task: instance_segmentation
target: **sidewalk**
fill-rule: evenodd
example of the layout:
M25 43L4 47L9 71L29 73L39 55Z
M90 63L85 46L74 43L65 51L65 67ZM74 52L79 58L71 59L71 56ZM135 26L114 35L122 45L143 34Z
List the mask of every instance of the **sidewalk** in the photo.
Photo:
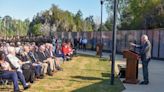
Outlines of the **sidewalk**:
M134 84L136 85L132 84L124 84L124 85L126 89L122 92L164 92L163 89L164 91L164 78L163 80L164 76L164 61L156 60L151 60L151 62L149 64L149 78L150 82L149 85L144 85ZM117 64L123 64L127 63L125 61L125 59L123 59L122 55L116 55L115 71L118 73L118 69ZM94 51L82 51L78 50L77 52L83 54L91 55L95 55L97 53ZM140 63L139 65L139 80L143 81L142 80L142 67ZM108 58L109 58L110 53L103 53L103 56L101 57Z

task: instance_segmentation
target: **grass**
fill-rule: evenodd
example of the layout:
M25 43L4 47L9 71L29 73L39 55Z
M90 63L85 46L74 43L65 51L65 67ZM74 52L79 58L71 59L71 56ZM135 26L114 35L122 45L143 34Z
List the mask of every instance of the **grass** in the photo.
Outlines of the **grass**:
M110 73L110 66L109 62L108 62L104 60L99 60L99 58L91 56L81 55L83 56L80 56L74 57L72 61L66 62L61 66L64 68L64 71L59 72L55 73L54 77L46 76L44 79L37 81L33 84L32 85L30 89L24 92L121 92L124 88L124 87L121 82L118 78L115 78L115 85L110 85Z

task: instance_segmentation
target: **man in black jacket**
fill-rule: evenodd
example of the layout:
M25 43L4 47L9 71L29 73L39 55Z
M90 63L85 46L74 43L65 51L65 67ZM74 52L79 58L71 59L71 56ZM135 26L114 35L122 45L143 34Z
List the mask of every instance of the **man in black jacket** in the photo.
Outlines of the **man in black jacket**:
M152 49L150 41L148 40L148 36L146 35L142 35L141 40L142 45L141 43L141 45L137 45L133 43L131 43L131 45L137 48L138 48L142 49L140 50L141 62L142 60L143 73L143 77L144 81L143 81L139 84L144 85L150 84L149 83L149 78L148 69L148 65L150 61L151 57L151 47Z
M47 57L45 51L45 47L42 45L41 44L38 54L38 59L41 63L48 64L48 69L47 67L48 75L52 76L52 71L53 71L50 66L54 64L54 63L51 62Z

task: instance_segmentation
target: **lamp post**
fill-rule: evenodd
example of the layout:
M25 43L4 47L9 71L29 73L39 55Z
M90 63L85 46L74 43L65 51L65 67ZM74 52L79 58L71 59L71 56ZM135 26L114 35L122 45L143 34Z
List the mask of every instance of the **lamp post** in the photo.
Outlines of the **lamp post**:
M16 31L16 37L19 36L20 23L17 23L20 21L16 21L17 30Z
M0 17L0 31L2 31L2 19L1 21L2 17ZM2 33L1 34L2 36Z
M0 17L0 32L2 28L2 22L1 18L3 17Z
M112 42L112 59L111 72L111 85L115 84L114 83L114 79L115 75L114 77L115 73L114 74L115 70L115 60L116 46L116 35L117 27L116 23L117 17L117 0L114 0L114 6L113 15L114 13L113 20L114 18L113 23L113 29Z
M101 8L101 18L100 31L100 59L102 56L102 43L103 45L102 40L102 27L103 15L103 8L104 0L100 0Z
M0 17L0 22L2 21L1 18L3 17ZM0 24L0 32L1 30L1 23Z
M6 18L4 18L4 22L5 32L5 40L7 40L7 22Z
M52 33L51 26L51 21L52 11L50 9L49 13L50 19L49 21L50 25L50 29L49 34L51 38L52 34L51 36Z

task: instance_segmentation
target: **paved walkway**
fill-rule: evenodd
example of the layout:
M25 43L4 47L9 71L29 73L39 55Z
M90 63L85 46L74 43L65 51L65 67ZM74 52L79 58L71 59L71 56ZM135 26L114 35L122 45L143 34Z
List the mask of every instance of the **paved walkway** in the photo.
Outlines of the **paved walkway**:
M136 85L132 84L124 84L124 85L126 89L122 92L164 92L164 78L163 80L164 76L164 61L155 60L151 60L151 62L149 64L149 76L150 74L149 78L150 82L149 85L142 85L134 84ZM123 64L127 63L125 61L125 59L123 59L122 55L116 55L116 62L115 66L116 64L115 69L118 74L118 69L117 64ZM79 51L81 50L77 51L78 53L90 55L95 55L96 52L94 51ZM142 80L142 66L143 65L139 64L139 80ZM110 53L103 53L103 57L105 58L109 58Z

